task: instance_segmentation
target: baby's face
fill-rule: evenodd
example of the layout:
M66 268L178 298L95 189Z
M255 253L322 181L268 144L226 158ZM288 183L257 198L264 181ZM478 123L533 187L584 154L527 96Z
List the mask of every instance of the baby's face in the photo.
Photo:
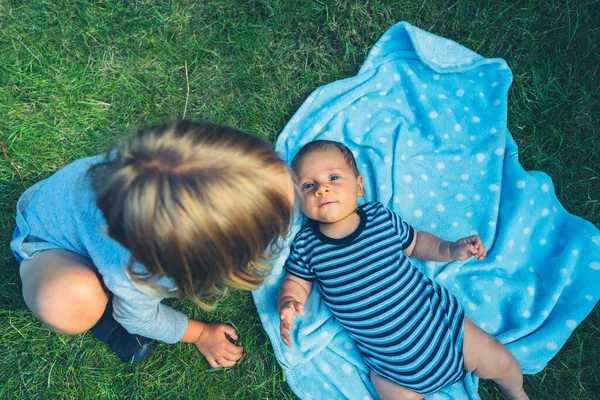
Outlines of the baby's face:
M305 156L298 170L298 176L302 197L302 209L305 215L314 220L325 223L336 223L356 211L358 197L363 195L363 184L361 175L357 177L352 169L347 164L341 152L336 149L328 151L316 151Z

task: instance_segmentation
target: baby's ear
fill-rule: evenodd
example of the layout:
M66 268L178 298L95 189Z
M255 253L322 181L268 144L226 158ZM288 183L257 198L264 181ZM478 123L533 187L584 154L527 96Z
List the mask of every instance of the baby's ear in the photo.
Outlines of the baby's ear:
M364 195L363 182L363 178L360 174L357 178L358 190L358 196L361 197Z

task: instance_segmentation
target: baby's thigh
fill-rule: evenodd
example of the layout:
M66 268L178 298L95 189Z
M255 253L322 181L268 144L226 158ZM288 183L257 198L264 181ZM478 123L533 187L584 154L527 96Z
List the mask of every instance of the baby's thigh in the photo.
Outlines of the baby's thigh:
M382 400L392 399L397 400L422 400L423 396L406 388L380 376L372 372L370 374L371 381L377 393Z
M478 376L487 378L479 374L487 375L487 369L494 368L508 352L501 342L477 326L465 316L464 321L464 334L463 345L464 367L467 371L474 371Z

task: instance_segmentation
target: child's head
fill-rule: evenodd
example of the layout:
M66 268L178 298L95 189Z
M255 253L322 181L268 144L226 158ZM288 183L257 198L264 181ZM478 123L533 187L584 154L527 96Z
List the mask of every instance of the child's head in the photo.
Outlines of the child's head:
M173 279L183 294L205 308L211 308L201 299L214 295L222 295L228 286L252 290L262 283L270 270L258 261L267 258L266 251L287 233L293 200L293 187L287 167L269 143L256 136L230 128L205 122L197 123L181 121L148 128L127 137L103 162L89 170L97 197L97 204L107 223L109 235L130 251L134 260L144 265L149 275L135 275L131 261L128 268L134 281L143 283L141 279L166 275Z
M325 140L316 140L307 144L297 153L292 162L292 168L301 191L302 209L305 215L313 220L325 223L332 223L341 220L356 210L358 197L363 196L363 180L359 173L354 156L350 150L341 143Z

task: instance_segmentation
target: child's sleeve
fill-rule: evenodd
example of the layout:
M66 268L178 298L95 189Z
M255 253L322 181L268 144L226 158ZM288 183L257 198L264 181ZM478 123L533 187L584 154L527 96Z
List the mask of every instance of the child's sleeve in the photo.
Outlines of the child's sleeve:
M285 268L287 272L302 279L309 281L313 281L315 279L315 275L312 269L305 260L305 255L301 254L303 253L296 242L295 240L291 246L290 253L285 263Z
M414 228L400 217L400 216L390 209L386 208L386 210L395 229L402 242L402 250L407 249L412 243L414 239Z

